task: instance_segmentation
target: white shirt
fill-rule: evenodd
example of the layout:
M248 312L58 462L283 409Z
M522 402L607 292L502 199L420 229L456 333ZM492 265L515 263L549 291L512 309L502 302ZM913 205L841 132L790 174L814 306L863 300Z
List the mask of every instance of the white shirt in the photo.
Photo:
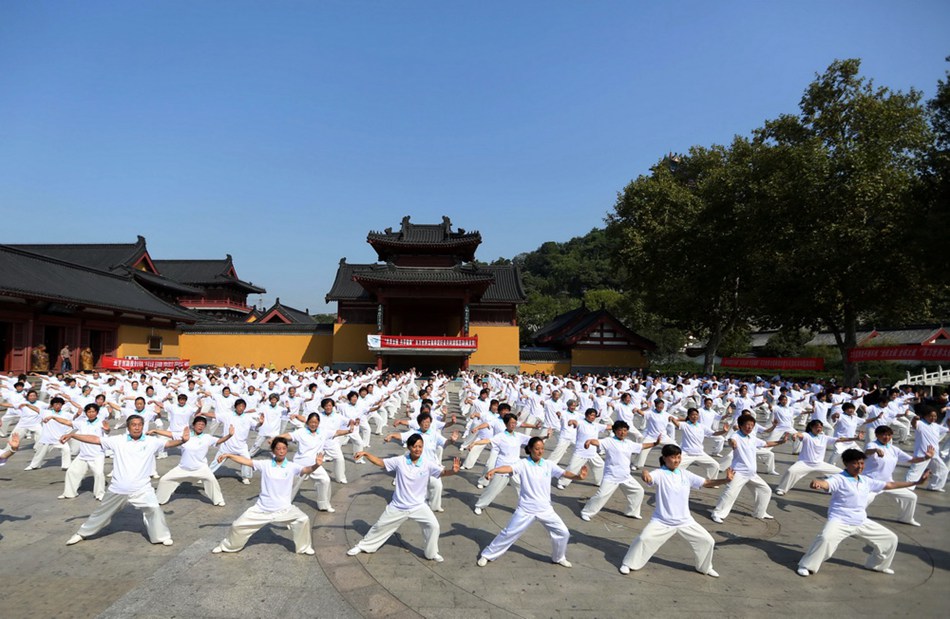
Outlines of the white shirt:
M441 477L443 467L439 463L423 455L416 462L412 462L409 454L393 457L383 460L385 471L396 473L396 485L390 505L396 509L406 511L417 509L425 504L429 477Z
M615 483L622 483L631 480L630 460L632 455L642 452L642 444L626 440L622 441L613 436L600 441L600 446L605 455L605 465L603 481Z
M496 467L505 466L513 466L519 459L521 455L523 446L532 438L528 435L519 433L511 433L506 430L494 436L491 440L492 450L496 452Z
M806 432L801 435L803 436L801 449L798 460L799 461L811 466L817 466L823 462L825 453L830 437L822 432L816 435Z
M150 478L152 470L154 456L165 447L166 440L155 437L147 436L143 433L139 440L133 440L129 433L101 438L102 446L113 452L113 475L108 490L116 494L131 495L150 485Z
M765 446L767 442L750 435L744 435L738 431L733 437L737 446L733 451L732 467L735 473L749 477L753 477L757 475L756 461L756 450Z
M97 436L101 438L103 435L103 428L102 423L99 417L90 422L85 416L73 421L73 426L78 434ZM79 442L79 452L77 458L84 461L92 461L100 458L104 458L105 453L101 445L90 444Z
M883 492L886 482L863 475L857 478L851 477L846 471L840 474L832 476L826 480L832 495L828 511L828 520L838 520L847 525L860 526L867 520L866 508L868 501L869 493Z
M197 434L191 433L189 439L180 446L182 453L179 465L183 470L192 471L198 470L207 465L207 454L211 446L215 444L217 439L208 433ZM176 438L180 439L181 433L176 433Z
M522 458L512 465L513 474L517 475L520 479L519 501L517 509L532 514L542 513L552 509L551 498L551 480L560 478L565 471L548 460L542 458L539 462L535 462L529 458Z
M928 447L933 446L936 455L940 452L939 442L948 432L947 428L937 423L929 423L920 418L916 425L915 431L914 452L914 457L925 457Z
M872 451L872 454L866 456L866 461L864 471L864 475L881 481L888 482L893 481L893 473L898 463L907 462L913 458L910 455L895 446L890 442L885 445L876 440L868 445L868 451ZM884 452L884 456L880 457L873 450L878 449Z
M326 441L330 438L321 425L315 432L311 432L306 426L293 431L290 435L291 440L297 443L297 452L293 461L306 467L307 466L313 465L318 454L324 451Z
M690 524L695 522L689 510L689 498L690 490L702 488L705 482L703 478L681 468L671 471L664 467L651 472L651 486L656 488L655 503L655 509L651 520L655 520L664 525L675 527Z
M267 460L253 460L253 470L261 472L261 489L256 506L260 509L267 512L276 512L281 511L291 506L293 481L305 467L286 459L278 465L274 458Z

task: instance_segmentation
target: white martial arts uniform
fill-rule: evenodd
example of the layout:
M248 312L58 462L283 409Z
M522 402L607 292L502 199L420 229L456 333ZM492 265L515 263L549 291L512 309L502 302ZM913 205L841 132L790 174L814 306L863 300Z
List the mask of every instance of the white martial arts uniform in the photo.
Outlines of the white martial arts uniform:
M716 477L720 469L719 463L704 451L704 439L716 433L701 421L694 423L686 421L680 423L681 437L682 459L679 467L685 470L695 463L705 467L705 478L712 479Z
M323 452L327 443L333 442L333 438L325 433L322 427L318 427L316 431L311 431L308 426L304 426L293 431L290 435L291 440L297 444L297 452L294 458L294 462L303 466L308 466L314 463L318 455ZM317 496L317 505L319 510L326 511L331 510L330 497L330 477L322 466L315 469L307 478L313 480ZM293 497L297 495L305 477L299 476L294 480L293 491Z
M651 472L651 486L656 488L656 505L652 518L637 538L633 540L621 564L632 570L640 570L653 555L673 534L678 534L688 541L694 552L695 558L695 570L706 575L712 568L712 559L715 542L711 535L697 523L689 511L689 490L702 488L705 482L703 478L681 468L671 471L664 467Z
M746 435L739 431L732 437L737 446L733 451L732 467L735 473L734 479L725 486L718 502L712 513L713 518L725 519L729 514L742 488L748 484L752 485L755 504L753 516L760 519L767 518L767 508L772 492L770 486L756 473L756 458L758 449L765 446L766 442L752 435Z
M947 481L949 468L940 455L940 441L948 434L948 429L939 423L929 423L922 419L918 419L915 430L914 453L914 458L925 457L928 447L933 447L935 456L922 462L912 464L909 468L905 477L905 481L917 481L928 467L931 471L931 476L925 488L929 490L935 490L942 491Z
M566 560L566 550L570 534L565 524L553 509L551 501L551 479L560 479L566 471L544 459L535 462L530 458L522 458L512 465L513 474L520 477L519 501L517 508L506 526L481 553L482 557L492 562L508 550L535 519L539 520L551 536L552 542L551 560L556 563Z
M881 525L867 518L866 509L870 493L878 493L884 490L885 482L864 476L852 477L845 471L828 479L829 490L832 495L828 512L828 520L823 529L799 563L799 568L815 573L819 570L822 563L832 556L840 542L849 537L855 536L866 541L874 548L869 555L865 567L877 571L889 569L897 550L898 540L897 535Z
M249 508L232 524L227 536L218 547L224 552L238 552L244 547L251 535L267 524L285 525L290 528L295 546L295 552L299 554L313 554L311 542L311 523L309 517L301 510L292 504L292 489L294 480L305 467L284 459L280 464L272 458L268 460L253 460L253 469L261 474L261 491L257 502Z
M100 439L104 448L113 454L113 466L111 482L99 506L79 529L77 534L84 538L95 534L107 525L115 514L128 502L142 511L149 539L153 544L162 543L172 538L158 502L155 492L150 483L150 476L154 466L154 456L164 448L166 441L155 437L143 435L137 440L132 439L131 434L121 434Z
M635 518L641 518L641 507L644 496L644 491L641 485L632 477L630 466L632 455L639 453L642 449L642 445L628 440L621 441L615 436L600 440L600 448L605 454L605 467L603 479L597 492L590 498L581 511L582 517L591 518L601 510L618 487L622 489L627 498L627 507L623 515Z
M525 434L505 430L491 439L494 468L502 466L514 466L519 460L523 446L529 442L531 437ZM483 509L490 505L511 480L520 491L520 480L515 476L495 474L490 481L483 478L479 481L487 482L487 486L475 504L475 509Z
M604 462L598 453L596 447L584 447L588 439L598 439L601 433L608 430L608 426L597 421L591 422L583 419L578 422L574 450L570 461L566 469L577 475L583 466L589 463L592 469L593 480L596 485L600 485L604 471ZM558 489L562 490L572 483L570 479L563 477L558 480Z
M910 455L894 445L892 440L885 444L876 440L868 445L864 473L867 477L887 483L893 481L893 473L898 463L904 463L913 459ZM898 504L900 511L899 521L905 523L913 522L918 499L916 493L910 488L899 488L877 492L870 492L868 498L868 506L879 496L886 496L895 500ZM883 456L879 456L875 450L883 451Z
M92 470L94 480L93 493L96 500L101 500L105 492L105 480L104 467L105 453L102 446L77 441L79 445L79 452L68 468L65 477L65 487L61 498L75 498L78 494L78 488L87 471ZM101 440L103 436L102 420L98 417L89 422L88 418L84 417L74 420L73 427L77 434L98 436Z
M362 552L373 553L389 539L407 519L418 522L422 530L425 542L424 556L428 559L433 560L439 557L438 540L440 529L438 521L431 509L426 503L426 497L429 477L441 477L443 470L441 464L423 455L415 462L407 455L388 458L383 460L384 467L387 472L395 472L396 486L391 500L378 520L356 546Z
M189 439L181 445L182 456L179 464L162 476L158 484L157 497L160 505L166 504L175 490L182 482L187 481L191 483L201 482L206 496L210 499L213 505L224 506L225 504L219 483L207 462L207 454L210 448L216 443L217 439L209 433L204 432L200 434L190 434ZM179 432L172 433L176 440L180 440L183 433Z
M803 436L798 460L789 467L780 479L776 492L781 495L786 493L800 480L812 473L832 475L842 472L840 468L824 462L824 456L830 437L823 433L816 435L805 432Z

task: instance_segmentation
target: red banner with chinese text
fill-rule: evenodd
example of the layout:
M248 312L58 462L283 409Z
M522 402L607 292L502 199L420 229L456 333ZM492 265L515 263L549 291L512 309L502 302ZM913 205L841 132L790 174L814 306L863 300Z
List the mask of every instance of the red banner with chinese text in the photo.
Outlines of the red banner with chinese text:
M756 357L744 358L724 357L720 363L721 367L759 369L796 370L824 370L824 359L820 357L814 358L784 357Z
M106 356L102 356L100 364L101 369L114 370L159 370L183 368L188 368L190 365L190 360L186 359L141 359L121 358Z
M848 351L848 358L849 362L873 361L878 360L927 361L950 361L950 345L903 345L901 346L866 347L853 348Z
M409 336L380 335L380 342L379 347L384 349L389 348L397 349L401 348L424 349L428 348L433 349L450 349L454 348L465 349L477 348L477 336L467 337Z

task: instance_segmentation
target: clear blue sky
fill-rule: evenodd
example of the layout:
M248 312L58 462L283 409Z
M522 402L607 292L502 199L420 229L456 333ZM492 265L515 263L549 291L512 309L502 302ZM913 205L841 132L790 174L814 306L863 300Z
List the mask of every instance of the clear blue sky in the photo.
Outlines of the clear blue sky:
M619 190L669 151L724 142L783 112L795 112L805 86L835 58L860 57L864 74L894 89L918 88L929 98L946 70L950 46L950 2L555 2L382 2L226 1L44 2L0 2L0 243L131 242L142 233L154 258L213 258L232 253L239 275L269 289L265 298L321 312L340 257L359 263L376 257L365 241L366 231L397 225L404 214L423 224L449 215L457 226L482 232L481 258L511 257L550 240L563 241L601 225Z

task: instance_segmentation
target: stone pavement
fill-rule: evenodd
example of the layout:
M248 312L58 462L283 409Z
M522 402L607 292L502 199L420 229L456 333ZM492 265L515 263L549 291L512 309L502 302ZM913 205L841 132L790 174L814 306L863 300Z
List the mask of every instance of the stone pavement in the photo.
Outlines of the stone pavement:
M64 478L55 460L39 471L23 472L32 451L27 449L0 471L0 618L28 617L421 617L622 617L643 614L669 616L748 617L833 614L837 617L940 616L949 600L950 540L947 530L948 495L918 490L917 528L897 523L895 503L879 499L870 509L871 516L900 535L894 577L862 570L866 550L858 540L846 540L820 573L804 579L795 574L796 562L823 525L828 496L808 489L803 481L785 497L773 497L770 509L776 520L765 522L749 517L751 494L744 494L724 525L709 521L708 511L718 496L717 489L694 492L692 506L696 518L717 540L714 566L723 577L714 579L693 572L690 548L675 536L643 570L623 577L616 569L627 547L646 522L624 518L619 492L591 523L579 519L580 500L594 493L590 482L573 483L565 492L553 490L556 509L573 533L567 554L575 568L567 569L549 563L550 541L542 526L535 524L508 553L481 569L474 564L479 552L506 523L517 501L511 486L479 517L470 510L477 495L475 470L446 480L440 546L445 563L426 562L421 553L422 537L418 526L409 521L378 553L348 557L345 553L374 523L391 495L390 476L375 467L347 464L350 485L332 484L334 514L317 513L313 488L306 488L296 503L313 517L316 557L296 556L287 531L266 528L254 536L245 550L232 556L210 554L235 517L255 501L259 482L243 487L233 475L221 479L227 507L214 507L192 487L185 483L164 510L176 544L170 547L148 545L139 513L128 507L99 535L70 548L63 545L95 506L89 477L76 500L57 500ZM395 445L382 446L374 435L373 453L384 456L401 452ZM780 471L794 460L784 445L777 458ZM174 455L158 463L162 473L178 461ZM652 514L652 492L648 490L643 516Z

